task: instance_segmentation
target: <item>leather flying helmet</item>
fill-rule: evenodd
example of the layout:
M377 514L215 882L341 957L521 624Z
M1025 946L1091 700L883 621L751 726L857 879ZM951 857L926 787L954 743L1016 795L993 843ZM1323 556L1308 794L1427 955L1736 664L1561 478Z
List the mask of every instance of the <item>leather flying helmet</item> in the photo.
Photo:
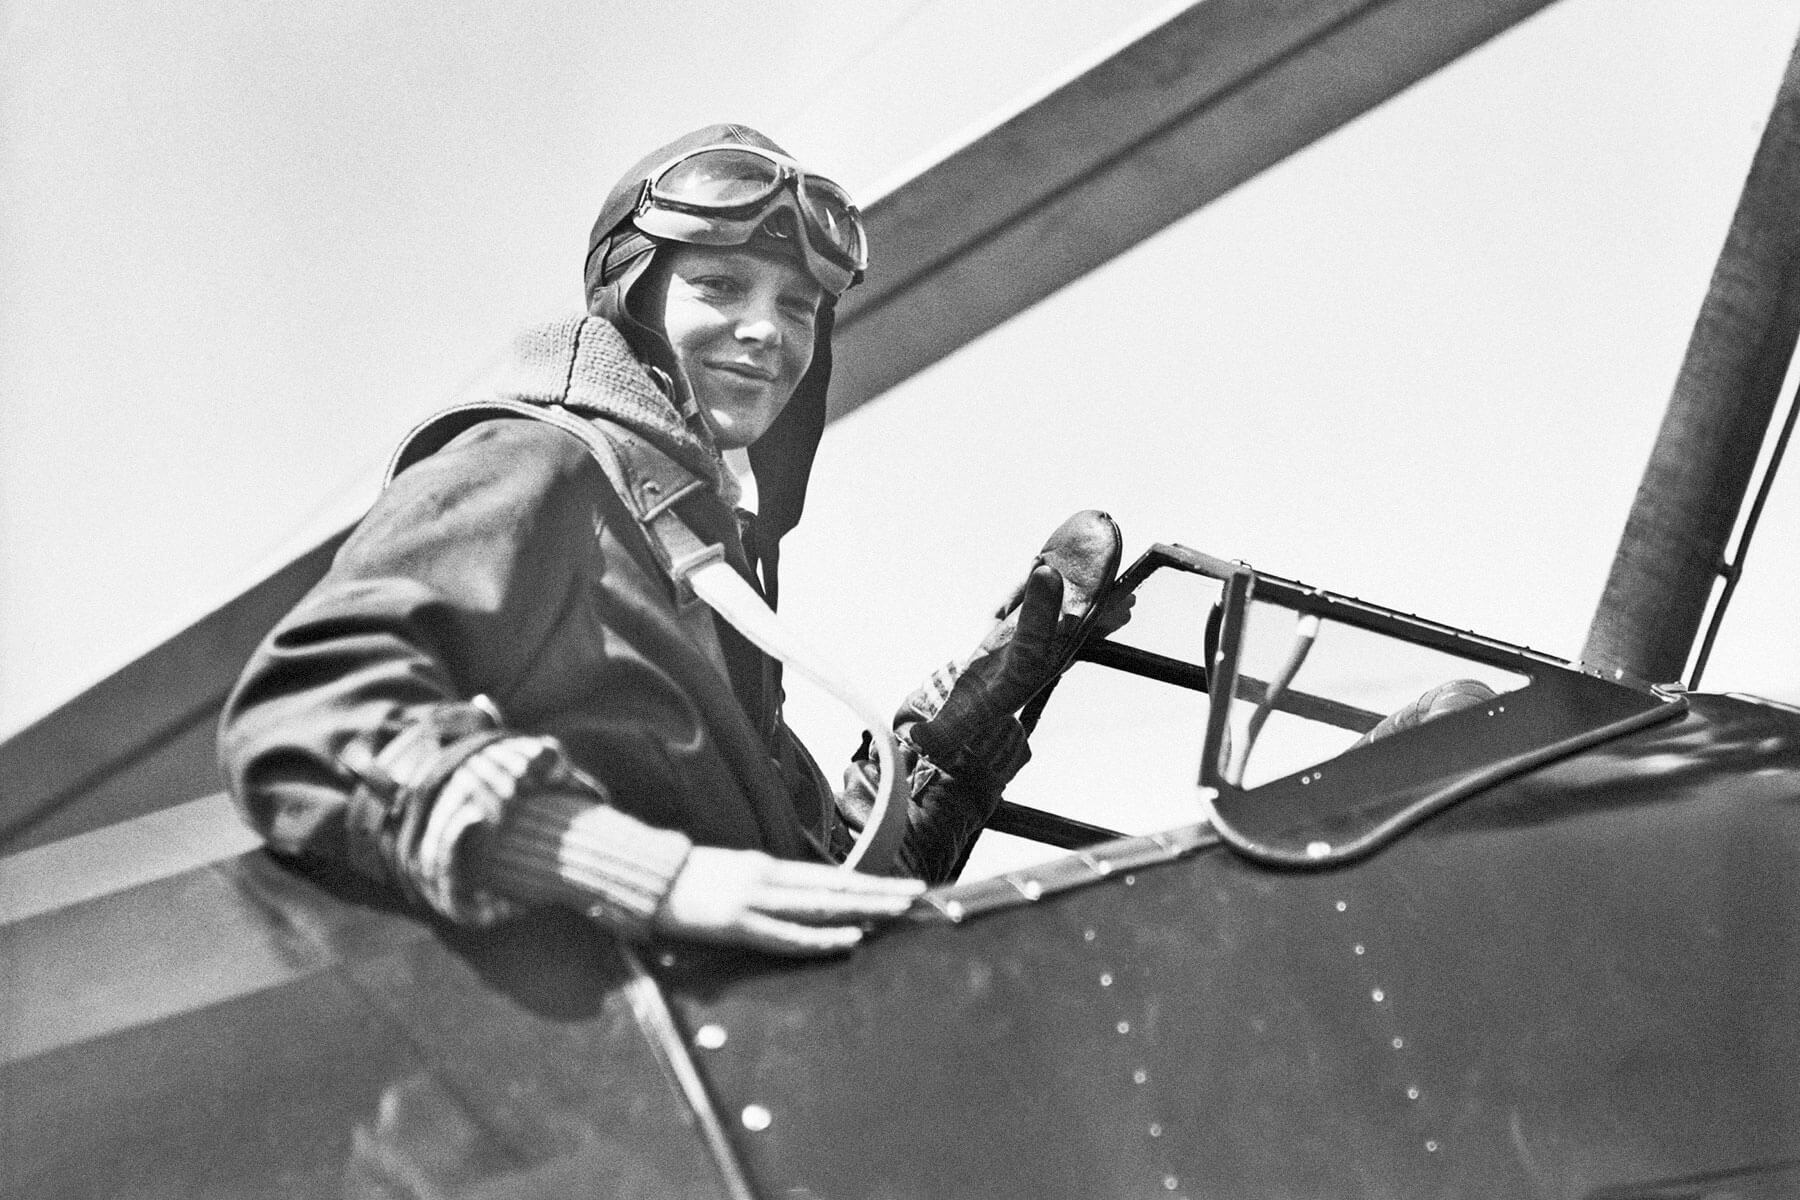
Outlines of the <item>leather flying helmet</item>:
M776 252L791 254L824 288L811 363L782 414L748 450L759 493L758 534L765 581L773 586L779 539L799 522L811 466L823 429L832 363L831 342L836 296L860 279L866 264L866 239L859 213L835 184L800 167L772 140L745 125L719 124L694 131L651 153L628 170L611 190L591 232L585 270L588 311L617 325L642 359L675 377L673 353L660 326L660 299L646 283L659 246L669 242L711 245L740 245L765 239Z

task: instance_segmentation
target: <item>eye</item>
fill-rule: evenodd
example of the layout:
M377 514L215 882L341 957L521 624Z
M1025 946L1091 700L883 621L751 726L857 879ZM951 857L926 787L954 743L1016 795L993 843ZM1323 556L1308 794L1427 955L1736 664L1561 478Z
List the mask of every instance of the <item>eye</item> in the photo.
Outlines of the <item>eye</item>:
M724 273L710 273L692 278L689 283L697 290L716 297L734 297L742 294L746 288L743 282L734 276Z
M778 298L778 303L783 313L790 318L811 327L816 320L820 299L816 293L808 292L785 292Z

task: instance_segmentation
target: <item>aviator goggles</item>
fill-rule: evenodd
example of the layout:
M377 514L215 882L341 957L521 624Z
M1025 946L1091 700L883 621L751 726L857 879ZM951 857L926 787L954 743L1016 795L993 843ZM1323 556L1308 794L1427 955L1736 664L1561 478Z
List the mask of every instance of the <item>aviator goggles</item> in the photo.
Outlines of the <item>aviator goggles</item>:
M656 170L645 182L633 223L646 234L686 243L723 246L743 245L759 233L795 242L809 273L834 296L861 279L868 263L867 238L860 212L839 184L807 171L791 159L751 146L730 144L701 147L687 152ZM772 218L784 211L790 216L785 222Z

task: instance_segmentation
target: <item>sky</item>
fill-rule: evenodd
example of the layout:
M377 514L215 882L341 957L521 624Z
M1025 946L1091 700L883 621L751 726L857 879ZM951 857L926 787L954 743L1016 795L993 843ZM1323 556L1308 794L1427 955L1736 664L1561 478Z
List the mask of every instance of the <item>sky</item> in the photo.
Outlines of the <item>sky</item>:
M714 119L746 121L870 199L1181 5L1070 0L801 0L725 7L652 3L200 5L0 1L0 735L25 725L228 599L366 509L394 441L478 374L518 324L577 308L587 228L613 176L650 147ZM990 333L831 428L819 458L806 517L784 550L784 611L875 696L897 696L972 641L1047 533L1073 509L1105 507L1124 527L1129 555L1168 540L1565 657L1577 654L1800 19L1800 0L1564 0ZM1013 797L1135 828L1174 823L1190 809L1198 739L1188 711L1118 679L1070 682ZM1800 569L1800 482L1778 482L1705 686L1800 701L1800 633L1783 602ZM851 734L803 693L794 718L828 764Z
M1100 50L1165 3L1057 1L1029 6L955 0L792 0L734 7L553 2L504 9L419 2L209 5L5 2L0 4L0 605L0 732L19 727L210 610L367 507L390 447L414 420L446 402L526 321L578 307L587 231L612 179L649 148L698 125L729 118L765 128L864 196Z

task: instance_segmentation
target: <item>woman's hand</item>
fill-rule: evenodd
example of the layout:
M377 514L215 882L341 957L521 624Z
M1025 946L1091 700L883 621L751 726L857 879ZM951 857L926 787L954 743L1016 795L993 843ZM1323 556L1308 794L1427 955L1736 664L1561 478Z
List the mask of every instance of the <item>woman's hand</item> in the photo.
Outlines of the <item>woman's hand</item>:
M919 880L868 875L822 864L778 859L760 852L694 846L650 923L655 932L669 937L748 947L784 955L810 956L846 951L862 940L865 923L901 915L926 888Z

